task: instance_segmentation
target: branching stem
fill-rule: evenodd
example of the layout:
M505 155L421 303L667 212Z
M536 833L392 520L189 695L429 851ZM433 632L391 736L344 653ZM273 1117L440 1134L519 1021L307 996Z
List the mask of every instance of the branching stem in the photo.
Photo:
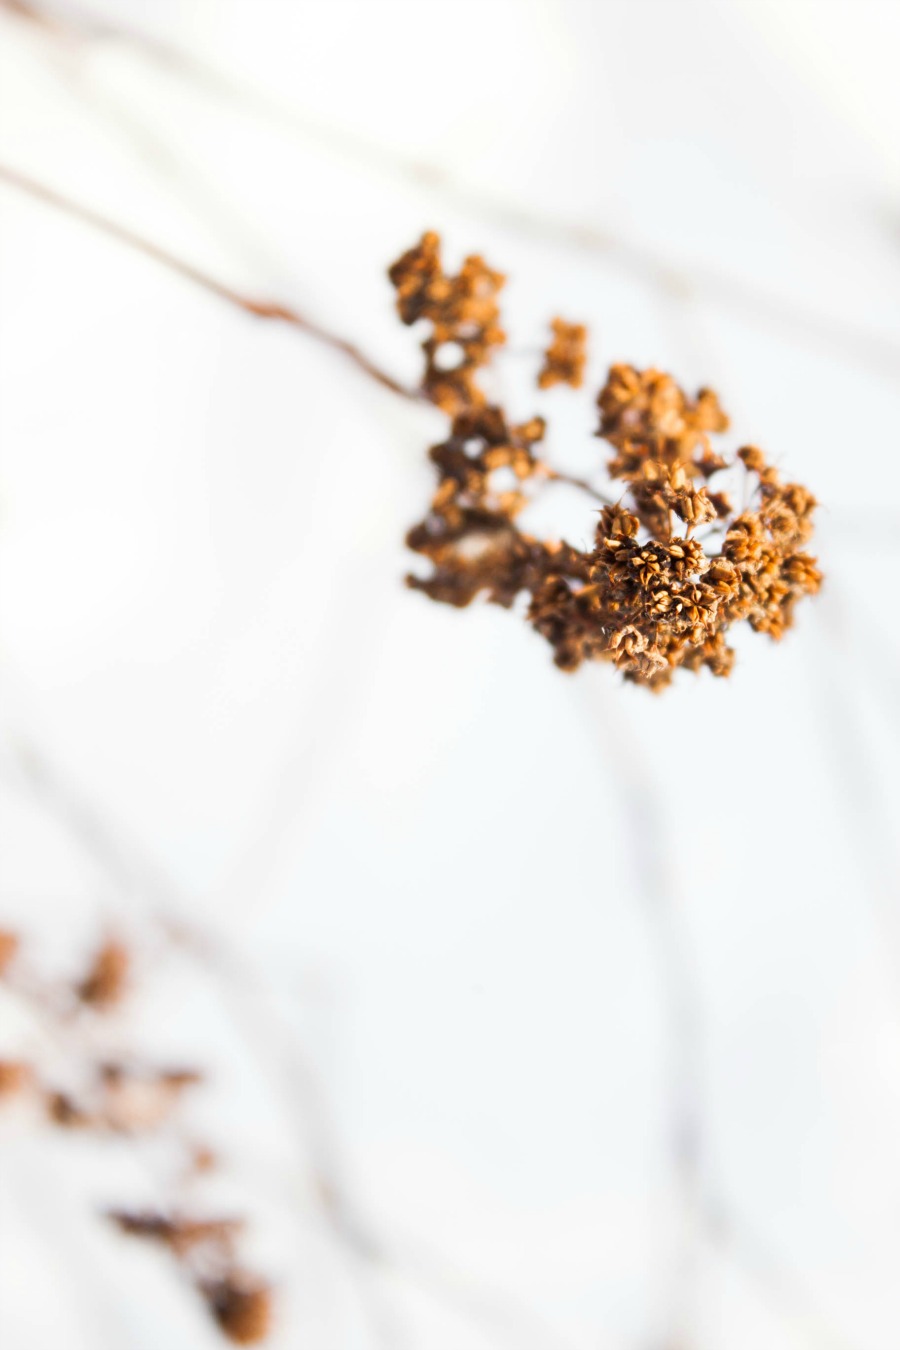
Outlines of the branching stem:
M288 325L344 356L362 372L393 393L410 400L424 400L423 394L402 384L362 352L360 348L292 308L279 302L249 297L141 235L31 177L0 162L0 182L75 218L149 258L200 288L253 317L278 321Z

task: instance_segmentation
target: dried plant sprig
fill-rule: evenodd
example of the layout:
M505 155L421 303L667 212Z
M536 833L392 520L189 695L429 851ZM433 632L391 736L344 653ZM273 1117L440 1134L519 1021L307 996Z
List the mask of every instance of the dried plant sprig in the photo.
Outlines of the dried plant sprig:
M214 296L245 315L282 324L341 355L367 377L391 392L407 399L421 397L416 391L411 391L365 354L357 345L286 303L245 294L146 237L120 224L88 206L5 164L0 162L0 182L93 228L158 264L199 289Z
M107 937L93 952L82 976L62 983L37 979L22 967L22 944L17 934L0 928L0 981L14 995L18 995L38 1020L48 1046L65 1050L66 1069L77 1085L63 1089L53 1083L54 1067L4 1056L0 1060L0 1103L15 1096L32 1100L50 1126L65 1131L89 1131L98 1135L143 1136L170 1124L184 1093L205 1081L194 1067L153 1065L137 1054L112 1058L96 1053L94 1037L79 1034L89 1030L88 1017L108 1018L133 988L136 964L133 951L122 939ZM169 1249L226 1338L239 1345L263 1341L271 1328L273 1317L273 1288L268 1281L247 1271L239 1257L238 1239L246 1222L241 1218L181 1214L174 1209L139 1211L117 1208L106 1213L122 1232L158 1241ZM205 1143L170 1131L169 1140L183 1159L175 1174L184 1183L215 1166L215 1152Z
M86 1010L103 1017L120 1005L129 990L133 959L129 946L117 938L106 937L91 955L85 972L74 980L60 983L41 980L20 971L21 943L16 935L3 932L8 958L0 966L0 982L23 999L51 1036L51 1041L75 1042L78 1055L67 1054L68 1066L78 1086L62 1089L53 1082L54 1074L41 1066L0 1059L0 1096L28 1091L51 1124L69 1129L80 1128L136 1134L151 1131L168 1121L186 1089L203 1082L203 1075L193 1067L153 1065L141 1057L103 1058L80 1041L73 1023Z
M240 1219L199 1217L160 1211L111 1210L107 1216L123 1233L161 1244L172 1254L180 1268L203 1298L224 1335L236 1344L254 1344L266 1338L272 1325L272 1287L246 1270L237 1261L235 1243L244 1223Z
M614 364L597 399L600 415L598 435L610 446L606 473L625 484L617 503L603 506L590 548L537 538L521 529L516 517L549 482L567 477L541 460L534 451L546 431L541 417L517 424L489 401L477 381L503 338L485 339L466 307L467 288L442 272L438 237L430 232L389 270L402 322L432 321L422 389L451 416L449 438L429 451L439 480L428 514L407 535L408 546L431 562L429 575L408 577L409 585L436 600L463 608L479 595L508 609L522 593L528 596L527 619L552 646L558 667L572 672L588 659L611 661L627 680L660 691L679 668L728 676L735 656L726 636L739 621L778 640L791 625L798 600L819 590L822 574L804 547L811 537L815 497L799 484L784 482L758 449L745 447L729 460L710 440L728 429L728 420L714 391L704 388L691 398L668 373ZM465 362L449 396L434 371L432 341L459 341L460 325L474 342L472 359ZM577 384L584 341L581 328L556 321L559 349L538 377L541 385L554 369ZM726 493L708 486L716 474L741 466L756 506L737 513ZM477 258L473 274L487 279L478 318L490 334L498 334L497 275ZM462 294L458 310L444 297ZM591 485L568 477L568 481L593 493Z

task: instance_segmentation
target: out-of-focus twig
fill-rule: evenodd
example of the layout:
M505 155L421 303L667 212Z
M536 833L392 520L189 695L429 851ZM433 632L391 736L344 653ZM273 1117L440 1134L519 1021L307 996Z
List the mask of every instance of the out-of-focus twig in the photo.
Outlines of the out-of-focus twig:
M235 1028L261 1057L260 1066L277 1091L297 1131L309 1142L321 1216L333 1236L354 1263L398 1273L459 1307L467 1318L492 1325L510 1345L558 1350L562 1340L504 1298L487 1294L461 1273L450 1272L420 1253L410 1265L361 1222L348 1198L340 1173L333 1130L309 1068L292 1033L269 1006L244 955L223 939L196 929L182 919L183 898L140 849L124 839L40 750L21 741L12 744L9 765L51 817L57 819L115 885L149 900L168 939L209 972L232 1014ZM684 1210L683 1249L673 1268L669 1331L665 1350L684 1343L690 1320L689 1287L684 1283L698 1256L700 1229L753 1276L784 1314L807 1321L824 1350L853 1350L813 1308L782 1263L756 1237L751 1239L728 1205L712 1196L701 1173L700 1007L691 960L666 888L661 820L653 803L646 800L635 769L624 806L634 836L642 891L656 949L671 1023L671 1085L670 1148ZM605 719L604 734L610 733L611 719Z
M566 1339L508 1297L483 1290L477 1282L419 1251L412 1262L401 1257L360 1217L348 1194L338 1156L336 1133L313 1073L290 1026L275 1011L249 959L238 946L183 919L187 900L144 852L92 806L82 791L33 743L15 739L8 747L7 774L22 781L39 805L83 847L99 869L126 894L139 894L152 908L152 915L168 942L196 962L212 980L238 1034L246 1041L289 1119L296 1138L304 1138L310 1151L317 1207L322 1224L354 1267L367 1273L390 1272L426 1290L458 1310L466 1320L494 1331L511 1350L566 1350ZM367 1290L359 1291L376 1331L382 1323Z
M715 1192L704 1172L704 1151L702 1057L703 1010L694 958L687 936L666 854L663 819L651 769L642 762L639 745L619 712L603 718L602 731L607 749L623 771L618 778L637 883L654 950L667 1022L669 1066L669 1150L681 1213L679 1247L670 1274L668 1317L662 1350L679 1350L692 1344L692 1291L703 1235L752 1277L786 1319L804 1321L821 1350L855 1350L849 1341L835 1330L779 1259Z
M103 874L125 895L139 895L151 908L151 916L168 944L180 950L211 974L238 1027L248 1040L294 1124L309 1145L318 1194L332 1217L343 1212L342 1189L335 1175L330 1143L331 1131L313 1089L313 1076L279 1018L273 1016L246 958L222 937L193 925L183 916L189 907L184 897L138 846L124 838L35 744L14 739L9 748L8 768L44 810L76 840ZM349 1237L353 1225L341 1216L340 1225ZM352 1235L355 1248L367 1245L355 1231Z
M347 358L362 372L393 393L412 400L422 399L418 391L406 387L368 357L352 342L339 336L290 307L275 301L257 299L247 296L135 232L8 165L0 164L0 182L75 218L149 258L198 287L250 316L284 323Z
M696 296L756 321L791 333L809 347L827 350L895 377L900 369L900 345L891 337L850 325L732 275L667 258L606 228L560 219L461 182L453 174L349 131L325 126L279 98L219 70L192 53L122 23L85 14L68 4L64 15L27 0L0 0L0 7L68 42L111 42L125 45L147 60L219 98L227 100L305 140L314 141L349 160L439 194L459 209L528 237L544 239L592 254L630 272L662 294L677 297Z
M667 865L663 822L653 774L641 764L639 749L619 711L603 718L602 731L607 753L623 768L618 781L636 881L660 982L668 1045L668 1147L676 1187L680 1230L677 1253L669 1272L668 1312L663 1350L689 1345L692 1319L692 1287L702 1213L702 1105L701 1046L702 1009L692 953L685 939L683 920L678 911L673 878Z
M810 694L822 731L817 739L833 768L832 777L841 801L841 818L846 826L859 874L867 879L866 891L883 939L895 996L900 998L900 856L883 785L863 748L866 735L858 699L846 696L846 686L829 673L829 678L810 680ZM819 669L833 670L835 659L852 659L857 669L874 661L861 642L850 639L840 609L832 602L822 605L820 627L816 630L820 644ZM816 659L814 647L806 647L811 667Z
M706 1198L704 1202L704 1216L708 1233L722 1252L731 1256L739 1269L751 1278L778 1309L786 1321L804 1327L809 1343L819 1350L859 1350L858 1345L833 1327L805 1289L801 1288L796 1278L787 1271L780 1259L760 1236L743 1223L727 1207Z
M427 402L427 395L421 390L406 386L372 361L352 342L339 336L286 305L276 301L258 300L245 295L151 241L31 177L0 162L0 182L47 204L95 228L165 267L200 288L254 317L281 321L346 357L362 372L393 393L411 401ZM556 481L566 483L605 503L609 500L585 480L554 469L551 477Z

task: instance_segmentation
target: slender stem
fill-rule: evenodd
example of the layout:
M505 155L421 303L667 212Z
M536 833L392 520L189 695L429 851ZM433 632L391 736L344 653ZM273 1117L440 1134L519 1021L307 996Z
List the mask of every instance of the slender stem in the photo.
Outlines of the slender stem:
M667 1281L663 1350L685 1346L693 1330L696 1266L702 1221L704 1114L702 1067L703 1009L696 964L685 927L667 854L663 812L651 765L644 763L638 740L619 711L602 716L605 755L611 752L623 771L619 779L620 800L634 866L634 879L657 972L667 1036L666 1142L672 1174L677 1229Z
M249 297L150 240L16 169L0 163L0 182L75 218L149 258L202 289L253 317L279 321L296 329L347 358L362 372L390 391L412 401L425 401L423 394L402 384L368 357L353 343L332 332L294 309L279 302Z
M352 342L339 336L292 308L277 301L257 299L244 294L143 236L39 181L0 162L0 182L73 217L151 259L200 288L253 317L281 321L345 356L362 372L393 393L411 401L428 402L428 395L422 391L405 386L371 360ZM569 483L606 506L613 503L584 479L553 469L547 469L548 480Z
M599 502L604 505L614 505L614 501L593 487L587 480L570 474L550 468L546 472L546 476L550 481L566 483L584 492Z
M836 1329L795 1272L788 1270L777 1252L727 1206L706 1196L703 1215L710 1236L724 1253L731 1256L738 1267L758 1285L788 1324L804 1326L808 1333L810 1346L814 1337L817 1350L859 1350L859 1345L841 1330Z
M97 808L34 743L15 739L9 744L9 763L41 808L62 825L118 888L139 893L151 907L151 917L170 948L182 952L209 976L236 1031L254 1053L298 1139L304 1138L311 1158L318 1218L358 1274L386 1271L432 1293L473 1323L492 1331L517 1350L566 1350L568 1342L529 1308L521 1307L504 1294L496 1294L417 1247L414 1255L396 1251L369 1227L350 1197L344 1175L337 1136L324 1096L294 1031L267 998L266 983L237 943L182 918L190 902L147 853ZM372 1314L364 1289L359 1291Z
M776 291L767 291L737 275L680 262L606 228L545 214L480 188L472 188L449 172L356 134L322 125L276 97L222 71L176 46L114 20L101 19L68 7L64 17L28 0L0 0L1 8L65 41L119 43L191 84L290 131L304 141L317 142L347 159L442 196L448 203L524 236L549 240L603 259L649 284L658 294L679 300L694 296L770 328L788 329L810 349L830 351L894 378L900 368L900 345L892 338L813 309Z

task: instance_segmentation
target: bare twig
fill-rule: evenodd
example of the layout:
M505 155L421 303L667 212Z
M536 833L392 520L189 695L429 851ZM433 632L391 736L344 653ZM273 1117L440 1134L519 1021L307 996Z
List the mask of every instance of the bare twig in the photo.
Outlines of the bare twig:
M603 735L616 763L624 769L618 780L638 890L659 976L668 1040L668 1148L677 1194L680 1224L677 1254L669 1272L669 1310L663 1350L672 1350L688 1343L692 1319L692 1289L700 1224L703 1218L702 1189L703 1104L701 1062L702 1009L693 955L685 939L684 926L674 893L674 882L665 857L665 837L658 793L653 790L653 774L642 765L638 748L619 712L603 719Z
M786 1270L783 1263L762 1238L724 1206L707 1199L704 1204L704 1216L709 1235L726 1255L730 1255L741 1270L750 1276L778 1308L787 1322L801 1323L814 1338L820 1350L859 1350L858 1345L833 1327L805 1289L801 1288L795 1276Z
M539 238L587 252L627 270L666 297L699 297L763 324L789 330L809 347L827 350L895 377L900 369L900 343L867 328L856 327L735 276L672 260L607 229L546 215L459 181L450 173L354 133L322 125L293 106L206 63L202 59L171 44L117 22L89 16L68 6L64 17L28 0L0 0L0 7L69 42L116 42L216 97L230 101L308 141L315 141L349 160L439 194L457 208L528 237Z
M884 785L864 749L866 735L858 697L848 696L842 683L833 677L810 681L810 692L822 732L818 739L833 768L832 779L841 800L840 818L845 822L859 873L867 882L865 890L883 938L883 944L895 998L900 996L900 856ZM862 644L849 640L843 617L833 601L821 606L821 622L817 630L822 652L818 668L832 669L836 658L850 656L856 667L875 665ZM806 647L810 666L815 662L814 648ZM887 702L892 712L896 701L896 688ZM870 682L878 676L866 673Z
M421 400L425 396L407 387L377 365L353 343L339 336L292 308L275 301L256 299L245 295L142 236L48 186L4 164L0 164L0 182L73 217L151 259L200 288L253 317L278 321L290 326L346 357L362 372L393 393L411 400Z
M246 1041L281 1102L297 1138L305 1138L310 1150L317 1206L322 1223L356 1270L371 1275L383 1269L405 1278L458 1309L468 1321L490 1327L514 1350L565 1350L566 1340L508 1297L487 1291L461 1272L452 1271L420 1251L409 1261L374 1233L352 1205L342 1175L335 1132L322 1093L288 1023L277 1014L245 954L236 945L181 918L188 901L147 855L110 823L40 749L19 739L10 744L10 765L41 807L60 823L120 890L140 894L152 907L152 915L169 944L192 959L211 978L238 1034ZM360 1290L367 1306L371 1300Z
M200 288L254 317L282 321L348 358L365 374L393 393L411 401L428 402L427 393L404 385L378 366L353 343L340 337L291 308L279 302L254 299L245 295L144 237L31 177L0 162L0 181L85 223L155 261ZM570 484L606 506L614 503L586 480L551 468L547 475L550 480Z
M614 500L593 487L587 480L555 469L548 469L546 475L550 481L565 483L582 491L603 505L615 505Z
M320 1198L326 1198L332 1219L343 1203L332 1154L330 1129L315 1093L313 1076L279 1018L273 1017L245 957L222 938L193 926L183 915L188 907L185 897L139 847L122 836L33 742L11 741L9 765L39 805L67 831L119 891L126 895L139 895L152 906L151 915L167 942L189 956L212 976L239 1030L246 1036L286 1108L299 1136L309 1142ZM364 1245L355 1237L354 1246Z
M668 1325L661 1350L675 1350L691 1344L691 1282L699 1256L702 1233L754 1280L772 1304L788 1320L801 1320L811 1329L821 1350L855 1350L851 1342L835 1329L779 1257L710 1186L703 1164L702 1006L696 969L665 855L665 839L658 795L652 790L652 773L641 762L639 748L619 715L604 718L603 735L611 741L614 760L627 771L618 777L630 836L630 848L661 983L669 1042L669 1151L682 1214L680 1249L669 1275L671 1288Z

